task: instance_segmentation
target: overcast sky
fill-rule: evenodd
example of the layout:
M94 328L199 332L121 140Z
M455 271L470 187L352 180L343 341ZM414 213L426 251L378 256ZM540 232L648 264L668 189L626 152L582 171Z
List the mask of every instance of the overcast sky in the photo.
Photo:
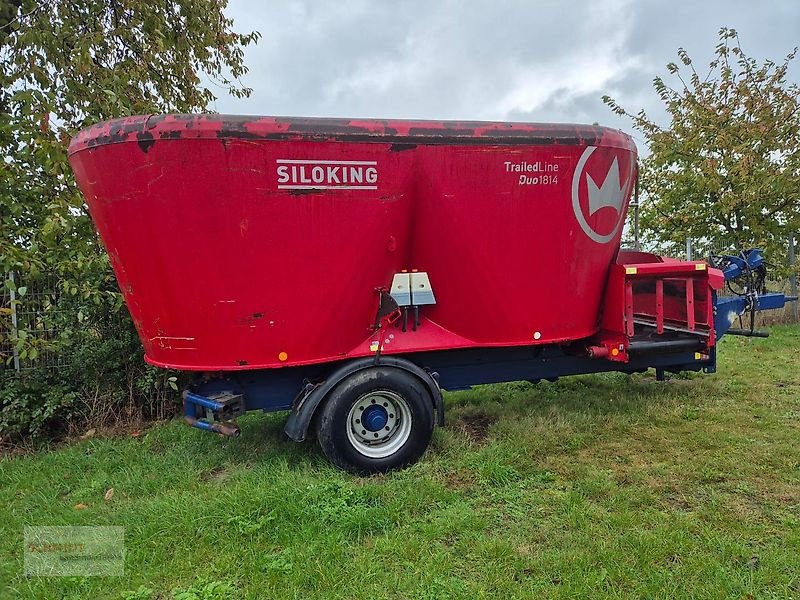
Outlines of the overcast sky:
M705 65L711 59L721 25L738 29L744 50L756 58L782 59L800 40L800 0L748 1L732 0L660 1L597 0L593 1L453 0L272 0L231 0L227 11L239 31L258 30L263 36L258 45L247 50L246 61L251 71L242 82L255 90L249 99L220 97L213 108L221 112L240 114L568 122L594 122L630 130L629 123L613 115L600 99L606 92L634 112L642 108L663 119L651 81L656 74L666 75L664 65L675 58L677 47L685 47L697 64ZM798 81L798 67L791 72L792 80Z

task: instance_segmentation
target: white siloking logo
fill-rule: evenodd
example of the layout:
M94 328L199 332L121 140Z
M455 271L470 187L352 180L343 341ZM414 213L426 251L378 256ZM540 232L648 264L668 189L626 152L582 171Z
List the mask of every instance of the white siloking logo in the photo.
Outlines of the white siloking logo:
M613 229L608 233L602 234L595 230L588 222L580 201L581 177L586 170L587 163L597 148L596 146L588 146L584 151L577 164L573 175L572 186L572 205L575 216L584 233L595 242L602 244L608 243L616 236L624 220L624 213L622 209L628 186L622 184L620 177L620 170L617 156L615 156L602 182L599 186L587 171L586 176L586 185L588 216L591 217L601 209L609 207L614 209L617 214L617 218Z
M378 186L378 174L377 161L353 160L294 159L276 159L277 189L292 190L376 190Z

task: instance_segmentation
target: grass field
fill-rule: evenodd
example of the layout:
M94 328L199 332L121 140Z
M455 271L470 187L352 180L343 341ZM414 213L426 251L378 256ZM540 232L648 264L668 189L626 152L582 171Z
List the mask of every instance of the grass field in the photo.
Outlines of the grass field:
M719 354L720 371L714 375L674 376L666 383L656 383L652 374L582 376L553 383L496 385L448 395L448 427L436 431L433 446L421 463L404 472L363 480L331 468L313 444L297 445L282 437L283 415L253 415L242 420L242 437L231 441L174 423L156 425L137 437L93 438L52 451L0 461L0 598L102 598L208 600L227 598L567 598L582 597L711 598L800 598L800 327L782 326L767 340L724 339ZM24 525L124 525L126 557L124 577L28 578L22 575ZM109 487L114 498L103 500Z

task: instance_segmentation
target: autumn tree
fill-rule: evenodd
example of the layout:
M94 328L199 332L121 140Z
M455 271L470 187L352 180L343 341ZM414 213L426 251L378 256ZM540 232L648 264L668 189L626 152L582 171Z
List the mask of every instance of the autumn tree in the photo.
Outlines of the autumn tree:
M603 100L618 114L629 117L645 138L650 152L641 162L640 173L642 190L641 223L646 239L668 252L677 253L689 237L701 250L736 251L753 246L765 248L772 260L785 265L788 234L800 229L800 87L787 83L787 73L797 53L796 47L780 63L767 60L761 63L745 54L735 29L721 28L714 58L706 70L698 70L687 52L681 48L677 54L679 61L667 65L669 81L659 76L654 79L654 87L664 105L669 122L662 126L643 111L633 114L606 95Z
M245 73L244 48L258 39L259 33L238 33L224 12L227 0L168 0L160 3L143 0L49 0L0 0L0 157L0 279L7 290L46 274L58 281L60 313L66 315L57 344L75 345L75 338L90 330L98 343L114 333L98 333L111 314L128 318L105 254L100 245L67 161L67 146L72 135L85 126L108 119L135 114L203 111L218 93L246 96L251 92L239 82ZM11 344L23 358L36 358L44 340L7 326L11 310L6 292L0 314L0 349ZM7 274L16 273L16 284ZM25 284L16 294L25 294Z

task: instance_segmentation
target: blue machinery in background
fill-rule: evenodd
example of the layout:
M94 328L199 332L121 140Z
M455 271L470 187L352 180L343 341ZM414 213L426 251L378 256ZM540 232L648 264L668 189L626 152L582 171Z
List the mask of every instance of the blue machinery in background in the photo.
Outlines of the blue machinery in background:
M553 381L563 376L614 371L628 373L642 372L654 367L657 379L662 380L665 372L698 371L714 372L716 368L716 346L708 353L704 339L685 338L656 341L632 341L629 347L630 359L627 363L597 360L556 344L550 345L496 348L478 348L414 353L404 356L381 356L314 365L224 373L217 377L206 374L188 391L183 394L186 422L194 427L228 436L239 436L239 428L233 420L249 410L291 411L285 430L290 439L301 441L305 439L315 410L329 390L355 371L380 364L402 369L416 375L427 383L436 403L437 421L443 425L443 406L439 388L450 390L465 389L475 385L515 381ZM783 308L785 302L798 300L780 293L767 292L765 286L767 264L760 249L751 249L736 256L728 255L712 257L712 266L721 270L730 295L714 296L714 326L717 341L725 334L764 337L768 333L755 330L755 314L762 310ZM742 326L743 318L749 319L749 329ZM739 319L740 328L731 327Z
M767 264L760 249L751 249L743 252L739 256L725 255L712 257L712 265L722 271L730 296L715 297L715 312L714 323L717 340L726 334L756 337L767 337L768 333L755 330L755 317L758 311L782 308L786 302L797 301L797 297L786 297L783 293L767 292L765 285L767 270ZM745 328L743 322L745 315L749 315L749 327ZM740 326L736 328L731 327L737 319Z

